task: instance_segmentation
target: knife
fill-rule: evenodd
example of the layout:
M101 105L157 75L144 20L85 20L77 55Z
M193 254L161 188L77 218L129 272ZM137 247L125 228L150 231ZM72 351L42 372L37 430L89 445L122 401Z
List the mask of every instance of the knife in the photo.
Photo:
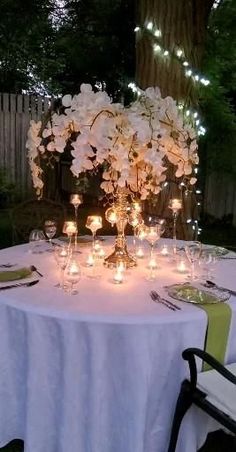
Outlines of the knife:
M14 284L1 287L0 286L0 291L3 290L14 288L21 287L29 287L34 285L38 283L40 281L38 280L33 280L35 281L31 281L26 283L18 283Z

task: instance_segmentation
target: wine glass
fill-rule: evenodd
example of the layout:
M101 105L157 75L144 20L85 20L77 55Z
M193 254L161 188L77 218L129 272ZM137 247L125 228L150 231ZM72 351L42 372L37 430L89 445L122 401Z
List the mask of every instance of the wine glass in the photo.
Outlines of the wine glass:
M68 291L70 295L74 295L78 293L78 291L74 288L78 283L80 281L81 275L81 271L80 266L78 262L74 257L73 254L70 259L69 259L64 272L64 283L68 283L69 287Z
M185 246L185 252L188 259L191 265L191 269L189 278L192 282L193 281L198 278L195 275L195 262L199 259L201 254L202 246L201 242L195 241L196 242L191 242L186 245Z
M203 272L202 273L202 277L208 279L206 280L214 279L214 277L213 273L215 269L216 264L218 261L218 257L214 250L208 249L203 249L200 256L199 261L199 265L201 269L202 267Z
M45 220L44 225L44 231L45 233L48 238L50 244L52 245L52 238L56 235L57 229L57 225L56 221L52 220ZM52 249L48 250L52 252L54 250Z
M59 284L56 285L56 287L58 287L61 289L65 288L64 287L64 272L71 254L70 249L66 246L56 246L54 250L54 256L57 264L60 270L60 279Z
M93 237L93 249L95 249L95 241L96 233L98 229L102 228L102 217L100 216L95 215L91 215L87 217L86 226L85 224L86 228L87 228L91 230Z
M134 210L128 215L128 223L132 226L133 230L133 241L134 253L136 253L136 235L135 231L138 226L142 224L143 224L144 220L143 221L142 215Z
M46 238L43 231L38 229L33 229L30 233L29 237L30 251L35 254L38 254L43 252L44 251L40 250L40 245L44 242Z
M135 229L135 236L139 239L140 243L136 252L136 257L141 258L145 257L144 256L143 245L142 247L143 241L146 237L148 231L148 227L144 224L139 224Z

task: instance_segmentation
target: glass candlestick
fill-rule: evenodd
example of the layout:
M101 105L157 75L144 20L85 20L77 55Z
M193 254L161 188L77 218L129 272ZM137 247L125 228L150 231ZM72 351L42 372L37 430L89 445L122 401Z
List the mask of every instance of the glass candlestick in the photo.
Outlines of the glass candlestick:
M83 199L82 195L78 194L71 194L70 197L70 203L74 206L75 220L77 227L78 225L78 207L83 203ZM75 252L77 252L77 243L78 229L75 234Z
M96 233L98 229L102 228L102 217L100 216L95 215L91 215L87 217L86 226L86 228L90 229L92 233L93 237L93 250L95 250L95 241Z
M173 250L174 258L176 257L177 251L177 241L176 230L177 218L181 209L182 209L182 200L180 199L171 199L169 204L169 208L172 210L173 220Z
M72 243L72 238L74 234L76 237L77 231L77 225L75 221L65 221L64 223L62 232L66 234L67 235L69 239L69 243L68 247L70 250Z

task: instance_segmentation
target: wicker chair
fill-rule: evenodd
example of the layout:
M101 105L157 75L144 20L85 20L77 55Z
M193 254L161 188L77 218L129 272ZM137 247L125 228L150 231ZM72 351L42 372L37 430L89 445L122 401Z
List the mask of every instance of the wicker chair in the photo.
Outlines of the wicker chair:
M182 355L184 359L188 361L190 372L190 380L184 380L182 384L179 396L177 401L172 428L168 452L174 452L176 448L179 430L184 416L193 403L197 406L235 435L236 435L236 363L225 366L221 365L217 360L207 353L197 348L189 348L184 351ZM195 356L206 362L213 368L209 371L197 373L197 369Z
M55 202L49 199L40 199L42 200L31 199L19 204L13 208L10 214L11 218L12 230L12 240L13 244L28 242L30 231L33 229L43 229L43 226L46 219L52 219L56 221L58 226L58 233L62 232L62 226L65 219L66 213L66 209L61 203Z

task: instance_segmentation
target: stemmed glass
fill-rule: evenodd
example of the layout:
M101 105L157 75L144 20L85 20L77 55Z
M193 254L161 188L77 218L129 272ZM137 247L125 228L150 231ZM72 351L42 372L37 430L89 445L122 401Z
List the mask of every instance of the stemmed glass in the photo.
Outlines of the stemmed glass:
M72 236L77 234L77 225L75 221L65 221L63 227L63 231L61 231L67 235L69 239L69 243L68 247L69 249L71 248Z
M56 221L52 220L45 220L44 225L44 229L45 233L48 238L50 245L52 245L52 238L56 235L57 229L57 225ZM53 250L52 248L48 251L52 252Z
M93 251L95 248L95 241L96 233L98 229L102 228L102 217L100 216L95 215L91 215L87 217L86 226L85 224L86 228L87 228L91 230L93 237Z
M191 265L191 269L189 278L192 282L193 281L197 278L195 274L195 263L198 259L199 260L201 254L202 246L201 242L196 241L194 242L190 242L189 244L185 245L185 249L186 255Z
M216 254L214 250L207 249L203 249L200 256L199 261L199 265L201 269L202 267L203 272L202 277L206 278L207 280L214 279L213 271L214 271L216 264L218 260L218 256Z
M31 231L29 237L30 251L35 254L43 252L40 249L40 245L46 238L43 231L38 229L35 229Z
M144 221L141 214L133 210L129 215L128 218L128 222L133 228L133 241L134 253L136 253L136 235L135 231L138 226L144 223Z
M135 234L138 239L139 239L140 243L136 252L136 257L141 258L145 257L144 256L144 253L142 244L144 239L145 239L148 232L148 227L144 224L139 224L135 229Z
M58 266L60 270L60 279L59 284L56 285L56 287L58 287L61 289L65 288L64 287L64 272L66 268L68 261L71 255L71 253L70 249L66 246L56 246L54 252L55 259Z
M81 273L80 266L76 259L75 259L73 255L68 261L64 273L64 281L69 284L69 293L70 295L74 295L78 293L78 291L74 288L78 283L79 282L81 277Z
M83 202L83 196L79 194L71 194L70 197L70 203L74 206L75 220L77 226L78 224L78 208ZM77 252L77 242L78 228L75 234L75 252Z
M180 199L171 199L168 206L172 211L173 219L173 250L174 258L176 257L177 251L177 243L176 230L177 218L181 209L182 209L182 200Z

